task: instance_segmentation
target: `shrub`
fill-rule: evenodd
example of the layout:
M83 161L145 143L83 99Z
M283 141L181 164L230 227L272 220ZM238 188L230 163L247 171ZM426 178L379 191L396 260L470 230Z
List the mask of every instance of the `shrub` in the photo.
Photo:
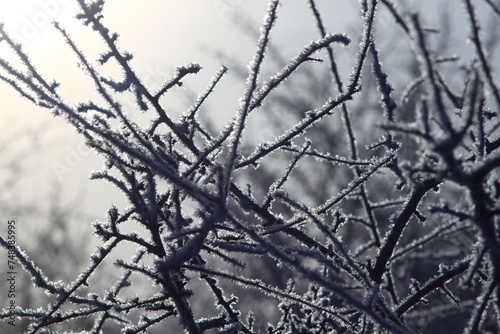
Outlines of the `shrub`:
M175 75L154 91L147 89L130 64L133 55L119 49L119 37L102 23L104 1L78 1L81 13L76 17L101 37L106 46L97 62L91 61L61 25L54 24L95 86L99 99L72 106L58 92L59 82L44 79L20 46L1 28L0 40L16 53L22 65L16 68L1 58L1 79L35 104L66 120L107 163L91 177L112 183L128 198L128 208L110 207L107 221L94 223L95 234L103 241L87 268L71 282L51 282L19 247L11 248L36 285L51 297L46 307L39 309L15 308L15 316L31 320L27 333L50 332L60 323L63 329L76 319L92 317L91 334L118 327L125 333L138 333L174 325L167 320L176 318L186 332L252 333L265 330L269 333L304 333L441 332L447 319L457 319L453 324L446 323L447 330L473 332L498 329L500 282L499 208L500 184L496 173L500 163L498 114L500 97L490 53L497 44L486 42L471 0L462 1L475 56L465 64L431 45L440 30L424 28L420 15L403 13L389 0L360 1L361 29L357 48L347 35L326 33L323 22L328 13L320 13L313 0L308 1L320 35L267 79L262 72L280 2L271 0L245 81L245 90L233 118L219 134L198 114L229 68L223 66L194 104L175 120L163 105L165 94L201 69L197 63L178 67ZM391 66L387 50L380 50L377 43L387 30L375 34L378 10L394 18L394 27L413 49L404 46L406 67ZM123 274L104 291L92 291L91 276L99 276L98 266L113 256ZM119 99L132 94L136 106L149 120L145 127L129 116ZM356 49L350 78L344 80L336 54ZM112 61L121 68L122 78L109 78L99 72L99 66ZM264 139L250 129L256 121L274 124L273 135ZM259 313L254 299L281 312L278 320ZM120 258L121 244L138 251L130 262ZM134 290L131 282L149 279L155 290ZM323 76L307 68L312 63L323 65ZM500 11L493 1L485 1L499 20ZM0 244L9 249L7 239L0 236ZM206 304L208 287L213 302ZM10 317L7 309L0 314L2 318ZM390 85L393 76L398 87Z

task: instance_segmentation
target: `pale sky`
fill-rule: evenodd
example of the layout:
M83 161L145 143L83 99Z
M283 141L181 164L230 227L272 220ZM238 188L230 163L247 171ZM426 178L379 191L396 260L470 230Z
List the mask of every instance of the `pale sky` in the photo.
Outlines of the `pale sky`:
M268 0L176 0L162 1L144 0L140 2L133 0L107 0L105 7L105 21L110 29L120 33L119 46L134 54L133 65L146 84L155 87L173 74L176 67L197 61L203 68L202 72L184 83L197 94L204 90L213 75L220 69L221 61L214 56L213 50L221 51L230 58L235 58L244 65L250 61L256 46L256 39L243 33L235 22L252 22L256 31L264 16L268 5ZM121 200L114 196L108 185L104 185L99 181L85 182L90 172L101 167L101 162L82 144L82 140L63 120L54 118L47 110L38 109L22 98L6 84L0 81L0 141L4 158L22 156L24 170L13 191L19 194L16 201L39 202L40 195L50 192L54 185L61 186L64 196L74 197L80 187L88 188L86 198L81 204L94 214L104 216L111 201L121 205ZM97 59L102 48L99 40L92 31L74 19L76 7L74 0L26 0L20 1L0 0L0 19L14 38L21 42L37 68L50 79L54 78L62 83L58 91L71 103L82 102L95 96L92 86L76 67L76 58L50 23L54 20L60 22L90 59ZM305 45L319 36L311 15L304 15L308 10L308 2L301 0L286 0L281 7L273 38L286 56L292 57ZM217 113L213 117L228 118L236 108L243 87L239 78L231 68L209 103L217 106ZM348 0L318 0L318 7L328 12L331 17L328 27L332 33L343 32L356 13L357 5ZM180 113L187 100L186 92L179 90L179 97L173 96L171 102L171 113ZM0 56L8 58L5 48L0 44ZM96 194L107 194L101 199Z
M251 60L256 46L256 38L243 33L235 22L253 22L255 30L262 21L268 5L268 0L111 0L106 0L105 21L110 29L120 33L119 46L135 55L133 66L151 88L160 86L162 82L174 73L175 67L197 61L203 68L200 74L184 82L196 95L205 89L213 75L220 69L221 63L210 50L218 50L244 64ZM107 186L95 180L88 185L85 181L91 170L100 169L100 161L82 145L82 140L63 120L53 118L47 110L40 110L23 100L7 85L0 81L0 153L8 158L23 150L27 152L24 165L29 171L22 176L17 189L28 202L51 189L54 183L61 185L69 196L83 185L90 187L85 204L96 214L104 214L113 196L106 196L106 202L92 193L108 194ZM62 83L59 92L71 103L81 102L95 97L92 86L76 67L76 59L50 22L58 20L90 58L95 60L103 49L92 31L73 18L75 14L75 0L0 0L0 21L4 21L8 31L24 45L35 65L49 78L54 78ZM282 2L272 39L286 57L292 58L305 44L320 38L306 0L287 0ZM328 32L352 34L359 4L353 0L317 0L317 6L322 11ZM218 106L212 117L226 120L236 108L243 89L241 81L232 67L209 101L209 106ZM181 113L190 97L186 91L179 90L170 98L170 113ZM410 3L427 9L428 15L436 15L438 5L448 1L423 0L398 2L401 6ZM0 56L7 57L4 46L0 42ZM25 135L39 132L36 138ZM458 17L462 6L456 6ZM60 165L68 167L61 173ZM385 33L383 25L378 33ZM357 48L357 42L348 47ZM102 69L112 74L109 68Z

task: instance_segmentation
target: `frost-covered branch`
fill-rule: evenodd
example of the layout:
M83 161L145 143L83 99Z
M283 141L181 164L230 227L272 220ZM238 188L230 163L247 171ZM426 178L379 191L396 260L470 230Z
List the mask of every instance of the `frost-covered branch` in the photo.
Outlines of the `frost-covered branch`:
M190 63L177 67L173 76L152 87L144 86L131 54L121 49L119 35L108 28L103 20L105 0L77 0L81 10L76 18L104 41L98 60L93 60L61 24L54 23L99 98L70 104L60 94L58 81L46 79L18 43L0 25L0 41L17 59L11 62L0 55L0 80L29 101L67 120L105 164L90 179L111 183L125 199L127 207L111 206L105 219L93 222L94 234L100 243L87 268L76 274L73 282L51 282L24 252L0 235L0 244L17 258L36 286L47 293L47 306L38 309L28 306L0 312L2 319L14 315L30 322L27 333L54 331L79 321L88 321L94 334L109 330L131 333L170 331L236 333L412 333L440 322L426 303L443 303L442 308L469 319L468 323L452 324L455 331L477 332L489 325L500 331L496 310L500 309L500 240L498 236L500 184L496 175L500 166L499 114L500 102L492 60L488 58L494 43L487 43L471 1L463 0L476 59L467 64L435 39L455 32L439 22L428 22L425 13L407 13L389 0L360 0L358 26L351 36L327 31L329 16L315 0L307 1L305 13L312 16L318 32L288 60L280 54L273 35L280 7L290 5L286 1L271 0L259 33L254 34L256 48L247 73L240 78L245 87L232 119L217 133L211 119L203 114L233 66L222 64L205 88L176 119L167 111L176 87L185 86L186 77L200 73L203 64ZM111 63L122 71L116 76L103 75L102 65ZM133 260L122 259L122 246L137 251ZM98 292L92 278L111 277ZM146 124L129 115L127 107L139 110ZM391 32L401 43L388 43L386 30ZM277 65L266 78L264 67ZM135 102L126 106L119 102L125 97ZM252 312L264 304L269 312ZM437 289L449 299L436 299ZM485 2L497 14L493 2ZM458 294L465 300L458 304Z

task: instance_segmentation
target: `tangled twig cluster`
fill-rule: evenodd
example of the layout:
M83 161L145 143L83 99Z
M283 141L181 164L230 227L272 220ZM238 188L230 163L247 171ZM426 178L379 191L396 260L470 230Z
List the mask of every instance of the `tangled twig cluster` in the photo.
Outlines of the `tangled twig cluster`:
M198 114L228 69L223 66L208 87L179 119L172 119L163 104L167 93L202 68L196 63L177 68L176 74L153 92L144 86L130 62L132 55L119 49L119 38L102 23L104 0L78 0L81 11L77 18L100 35L106 46L98 62L90 61L64 28L55 24L99 94L101 100L69 105L58 92L59 82L44 79L20 46L0 27L0 41L14 51L23 65L15 67L0 58L0 78L35 104L65 118L106 162L105 168L91 176L114 184L128 198L129 208L109 208L107 221L94 223L95 234L103 241L88 267L70 283L52 282L18 246L14 253L35 284L52 298L44 309L16 308L15 315L32 321L27 333L41 332L90 316L94 327L86 331L97 334L112 324L131 334L161 328L167 319L176 317L185 332L255 333L263 322L251 314L246 318L238 307L238 289L227 282L263 293L281 312L281 319L267 327L267 333L371 333L375 332L410 333L432 326L440 316L467 315L457 324L468 334L490 327L499 331L500 269L499 209L500 183L497 176L500 159L499 120L500 94L471 0L462 0L476 57L467 65L459 65L458 60L433 53L429 40L437 31L423 28L419 15L405 15L389 0L360 0L363 26L350 79L343 81L336 54L356 47L344 34L328 34L323 21L328 13L321 13L313 0L308 1L320 35L267 80L261 72L281 1L270 1L240 103L234 117L220 133L213 133ZM306 110L293 109L273 139L255 143L247 125L254 116L274 122L267 106L287 80L317 61L323 51L331 85L320 104ZM382 53L376 39L377 10L389 13L412 47L419 69L404 90L393 90ZM105 259L125 243L138 251L132 261L116 260L122 276L105 291L84 293L90 278ZM141 126L128 116L118 97L133 94L137 108L150 118L149 126ZM199 315L193 301L201 292L195 282L203 282L212 293L213 305L206 305L207 315ZM149 278L156 288L154 294L139 294L129 283L141 277ZM114 62L122 69L122 78L109 78L99 73L99 65ZM258 266L271 266L275 276L289 277L285 286L259 276ZM443 73L442 64L460 69L449 79ZM137 222L141 230L126 233L124 227ZM363 124L369 112L375 117L376 126ZM493 1L486 1L498 16L500 12ZM9 248L7 241L0 236L2 246ZM374 95L381 102L370 105ZM254 266L250 275L243 269ZM359 126L372 130L368 135Z

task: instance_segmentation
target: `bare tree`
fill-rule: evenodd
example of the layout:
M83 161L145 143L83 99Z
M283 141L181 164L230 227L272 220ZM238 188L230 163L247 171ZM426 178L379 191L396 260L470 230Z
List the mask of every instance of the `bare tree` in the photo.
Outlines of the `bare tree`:
M97 62L90 60L61 25L55 24L102 99L69 106L58 92L59 82L44 79L20 46L1 28L0 40L16 53L23 66L15 67L0 58L0 78L33 103L66 120L106 162L105 168L91 177L111 182L128 198L128 208L110 207L107 222L95 222L94 231L103 241L88 267L70 282L60 283L47 278L26 253L0 236L0 244L14 253L35 284L52 298L43 309L18 308L1 312L2 319L13 315L31 320L27 333L48 332L83 317L92 317L93 327L80 330L101 334L109 322L119 325L124 333L138 333L174 325L169 319L178 319L178 328L187 332L256 333L267 320L241 311L243 303L252 303L239 287L260 292L282 315L266 329L268 333L370 333L377 332L410 333L424 330L439 332L440 317L456 317L454 329L468 333L498 329L500 290L499 200L500 186L497 174L500 163L498 114L500 97L489 49L495 46L481 29L471 0L463 0L465 21L469 26L474 59L466 64L431 47L440 30L425 27L418 13L403 13L390 0L360 0L359 47L345 34L329 34L325 28L326 13L320 13L314 0L308 2L320 35L266 79L261 68L271 52L270 39L281 1L271 0L245 80L245 89L234 117L219 134L198 114L229 68L223 66L192 106L176 121L164 107L167 92L201 69L197 63L178 67L175 75L154 91L147 89L131 66L132 55L118 48L119 37L102 24L104 1L78 1L81 13L76 17L101 37L106 46ZM403 49L408 55L406 67L398 68L382 61L387 53L378 47L377 12L387 12L408 44ZM102 275L101 265L113 258L122 275L106 289L93 291L92 277ZM131 94L149 122L143 127L127 115L119 98ZM304 73L311 79L308 65L323 65L327 80L315 75L314 88L303 90L294 78ZM351 75L344 80L337 54L355 50ZM122 69L123 78L110 78L100 74L98 66L112 61ZM272 136L250 130L253 121L274 123ZM391 86L391 75L408 70L404 89ZM121 245L131 245L138 251L132 260L120 259ZM130 284L149 279L156 289L136 292ZM213 303L200 305L200 298L208 287ZM484 1L499 20L500 12L494 1ZM260 272L254 268L257 262L273 269ZM281 92L283 86L297 94Z

